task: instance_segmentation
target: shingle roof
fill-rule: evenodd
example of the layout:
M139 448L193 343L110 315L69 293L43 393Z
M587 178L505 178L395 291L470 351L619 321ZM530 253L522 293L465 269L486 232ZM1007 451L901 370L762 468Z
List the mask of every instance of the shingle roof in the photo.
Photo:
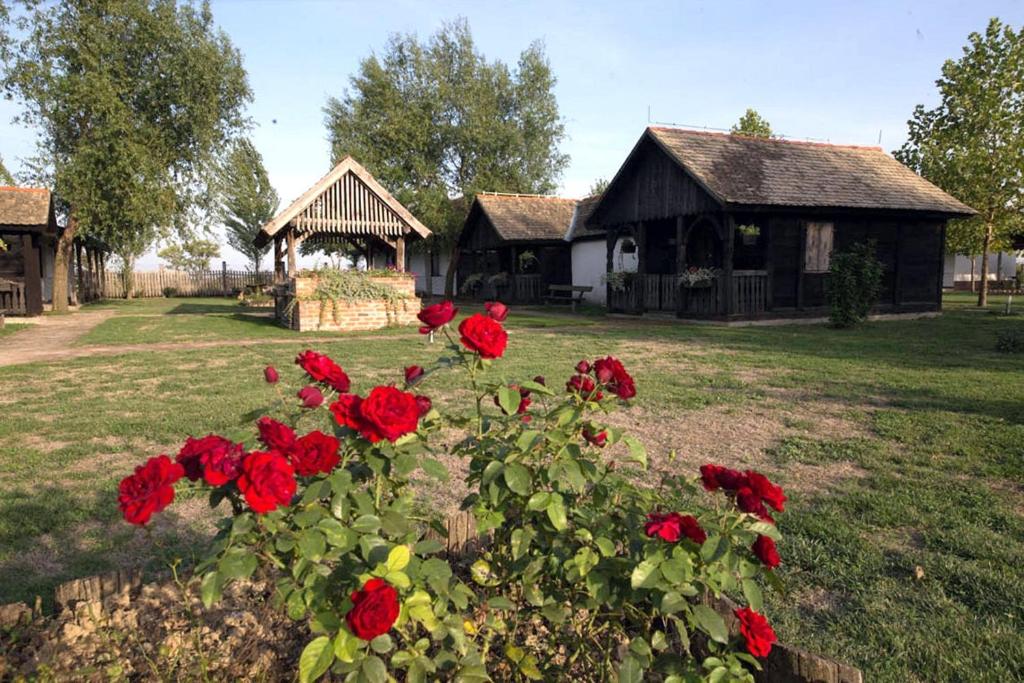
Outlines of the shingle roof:
M505 241L527 241L564 240L568 229L572 221L577 200L551 196L531 195L485 194L481 193L476 196L476 201L498 233L499 237Z
M648 133L668 154L720 201L731 204L915 210L971 216L973 210L915 173L877 147L861 147L778 140L650 126Z
M50 218L51 194L49 190L36 188L0 187L0 225L25 226L48 226Z
M571 225L565 239L569 241L591 237L604 237L606 233L604 230L588 226L587 222L601 199L601 194L595 194L578 201Z

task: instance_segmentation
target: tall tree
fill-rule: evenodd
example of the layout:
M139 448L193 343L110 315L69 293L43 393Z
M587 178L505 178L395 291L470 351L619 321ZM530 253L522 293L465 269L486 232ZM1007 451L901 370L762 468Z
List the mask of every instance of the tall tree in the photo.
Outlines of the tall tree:
M191 273L198 273L209 270L210 260L220 256L220 245L212 241L199 238L193 238L170 243L158 252L158 257L165 261L172 269L185 271Z
M730 130L731 134L737 134L755 137L773 138L774 134L768 121L761 116L754 108L748 108L744 114L737 123L732 126Z
M609 185L610 181L606 178L601 177L595 180L591 185L588 192L588 196L591 196L599 194L603 194Z
M1024 29L1016 31L993 17L984 34L972 32L959 60L946 60L937 82L941 102L931 110L918 105L908 123L908 141L893 154L906 165L979 212L975 217L952 222L948 234L950 247L969 255L981 254L981 285L977 306L988 305L988 253L1005 245L1010 234L1020 229L1024 207Z
M541 43L535 42L522 52L514 69L499 61L489 61L477 50L465 19L446 25L423 43L414 35L393 35L382 54L365 58L343 98L330 98L324 110L334 162L349 154L361 162L435 233L427 249L451 249L446 291L450 297L458 258L457 239L466 211L476 193L485 190L542 194L553 190L569 159L557 149L565 134L553 89L556 81Z
M0 159L0 184L12 185L16 184L14 178L4 164L1 156Z
M175 0L71 0L51 4L24 0L25 10L16 20L20 37L11 45L2 82L5 92L25 104L20 121L39 131L37 166L47 173L66 213L67 227L59 240L54 266L54 309L66 309L72 240L81 233L99 236L120 255L126 268L159 237L176 231L185 232L196 211L210 210L216 155L245 123L241 111L251 95L239 53L214 23L208 4L179 6Z
M270 248L270 244L260 247L256 246L255 240L261 228L276 214L279 203L279 196L271 184L261 156L249 139L243 138L236 142L227 156L220 175L220 217L225 229L227 241L231 246L249 259L255 274L259 275L261 260Z

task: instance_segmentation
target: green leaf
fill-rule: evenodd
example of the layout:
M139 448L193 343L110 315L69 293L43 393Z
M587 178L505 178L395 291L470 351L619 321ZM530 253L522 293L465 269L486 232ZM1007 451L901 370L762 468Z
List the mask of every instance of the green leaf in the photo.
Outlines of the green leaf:
M338 660L348 663L355 662L355 656L363 646L364 642L345 628L341 628L338 633L334 641L334 653Z
M519 391L511 388L508 385L499 387L497 395L499 406L506 415L510 415L515 414L520 403L521 397Z
M527 502L527 509L533 511L545 510L551 502L551 493L544 491L540 491L533 494Z
M256 568L258 563L256 556L250 551L240 548L233 548L225 553L218 563L218 571L223 579L234 579L247 578L252 575Z
M502 596L495 596L487 599L487 605L491 608L496 609L511 610L515 608L515 606L513 602L507 598Z
M326 636L319 636L306 645L300 656L299 665L299 677L300 683L308 683L319 678L327 671L334 659L334 653L331 647L331 640Z
M383 634L370 641L370 646L373 651L379 654L383 654L389 652L393 647L393 642L391 638L388 634Z
M551 396L555 395L555 392L549 387L531 380L527 380L520 382L520 387L534 393Z
M623 659L618 672L618 679L619 683L641 683L643 679L643 670L638 659L628 653Z
M674 591L668 591L662 598L660 606L661 613L670 614L680 611L688 605L687 599L679 593Z
M596 552L589 547L582 547L576 553L574 559L577 567L581 576L586 576L590 571L594 567L598 564L599 558Z
M481 479L481 483L486 486L496 479L498 476L504 469L504 462L497 460L492 460L485 466Z
M567 518L563 500L560 494L552 493L551 498L546 510L549 519L556 530L561 531L567 528Z
M392 548L385 563L389 571L402 571L409 563L411 558L411 554L408 546L400 545Z
M471 566L471 577L477 583L484 586L496 586L499 582L498 576L492 571L490 563L481 558L474 562Z
M509 488L514 492L520 495L525 496L529 495L531 490L531 476L529 470L521 464L515 463L505 465L504 474L504 478Z
M510 536L510 543L513 560L519 560L527 551L533 539L534 533L532 530L524 529L515 529Z
M431 458L423 458L420 464L421 469L430 476L440 481L447 481L450 475L446 466L438 460Z
M204 605L208 610L215 602L220 601L223 581L217 571L211 571L203 576L200 591L201 599Z
M326 539L323 533L315 529L307 529L300 534L298 540L298 545L301 555L307 559L316 562L321 559L326 551Z
M640 464L646 468L648 463L648 458L646 449L641 442L632 436L626 435L621 440L628 446L631 460Z
M751 523L748 528L749 530L758 534L770 537L775 541L782 541L782 536L777 527L773 524L762 521Z
M533 447L543 436L541 432L533 430L527 430L520 434L516 441L516 447L521 451L526 452L532 449Z
M687 555L673 557L661 565L661 569L662 573L669 582L673 584L678 584L690 580L693 576L692 563Z
M657 583L661 576L657 563L650 560L644 560L637 565L631 574L631 585L633 589L645 588L649 588L653 586Z
M746 579L741 584L743 593L751 609L760 613L763 608L763 595L760 587L754 580Z
M603 537L598 537L595 541L595 543L601 553L605 557L613 557L616 553L616 548L614 543L610 539Z
M362 673L369 683L387 683L388 678L386 666L380 658L374 655L366 657L362 662L361 667Z
M697 605L693 607L692 613L697 626L706 633L715 641L723 644L728 642L728 633L723 617L711 608L705 605Z
M708 564L722 557L728 550L729 543L725 538L718 534L711 534L701 547L700 554L705 563Z
M518 664L518 670L523 676L530 680L543 680L543 676L537 665L537 661L535 655L526 655Z
M357 518L352 524L352 529L363 534L375 534L380 528L381 524L380 520L376 515L364 514Z
M418 555L427 555L437 553L443 550L444 546L436 539L425 539L416 543L414 547L414 552Z

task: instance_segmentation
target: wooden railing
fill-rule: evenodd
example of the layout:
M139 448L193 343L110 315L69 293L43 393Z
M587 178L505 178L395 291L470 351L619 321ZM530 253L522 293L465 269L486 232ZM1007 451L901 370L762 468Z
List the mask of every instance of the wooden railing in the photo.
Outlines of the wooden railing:
M18 280L0 279L0 314L24 315L27 312L24 283Z
M547 293L544 289L542 281L541 275L537 274L519 274L512 277L513 282L512 291L514 297L514 301L518 303L533 303L540 302Z
M725 310L725 304L723 295L725 276L718 276L704 284L696 286L680 287L680 313L685 316L704 317L713 317L723 314Z
M767 271L761 270L738 270L733 272L732 285L733 293L733 314L748 316L763 314L767 311L768 291L768 282Z

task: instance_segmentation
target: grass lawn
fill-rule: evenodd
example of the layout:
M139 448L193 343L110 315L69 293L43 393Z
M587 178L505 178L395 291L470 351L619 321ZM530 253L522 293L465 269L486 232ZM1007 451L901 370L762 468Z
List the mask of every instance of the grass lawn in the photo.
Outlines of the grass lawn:
M12 335L22 330L29 328L30 324L6 322L0 329L0 338Z
M771 599L768 610L783 640L863 667L870 681L1022 680L1024 671L1024 357L994 351L998 330L1024 330L1024 316L998 316L1003 301L995 296L988 312L972 309L969 295L950 295L942 318L869 324L840 332L823 326L723 327L526 312L509 317L510 351L495 369L513 379L543 374L559 385L579 358L613 353L636 375L640 393L633 406L612 416L648 444L654 468L681 468L690 473L706 460L761 469L784 484L791 498L782 520L782 577L789 592ZM302 378L290 359L307 345L299 335L250 318L230 300L170 299L106 304L117 312L79 342L102 345L197 339L224 339L225 346L88 356L57 363L0 367L0 603L48 594L59 581L124 565L160 566L169 556L200 552L212 517L200 500L173 506L152 531L160 547L120 521L115 502L116 484L134 465L159 452L174 452L186 434L220 433L252 442L251 422L278 394L262 381L261 367L272 362L282 371L282 386L298 388ZM360 392L378 382L397 381L405 364L428 364L438 350L411 329L335 336L315 345L342 363ZM467 395L459 378L439 372L422 388L442 407ZM441 509L453 509L462 494L454 483L422 491ZM256 341L234 347L230 340Z

